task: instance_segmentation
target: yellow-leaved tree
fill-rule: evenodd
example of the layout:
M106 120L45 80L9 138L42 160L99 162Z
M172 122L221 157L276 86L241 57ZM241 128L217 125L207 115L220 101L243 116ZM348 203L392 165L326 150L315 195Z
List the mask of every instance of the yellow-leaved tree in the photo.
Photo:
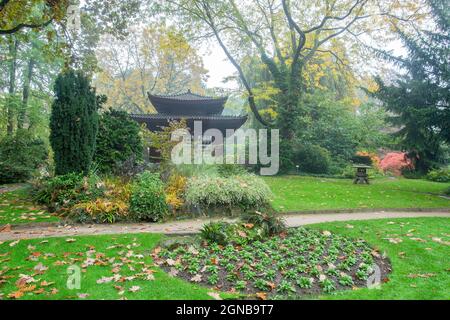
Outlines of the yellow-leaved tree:
M120 40L110 36L104 37L97 53L100 67L102 71L97 75L95 84L99 92L108 96L107 106L134 112L153 112L154 110L147 96L147 92L158 94L173 94L190 89L195 92L204 93L204 83L207 71L203 66L202 60L193 47L189 45L185 38L173 29L164 27L150 27L139 30L130 30L128 36L124 39Z

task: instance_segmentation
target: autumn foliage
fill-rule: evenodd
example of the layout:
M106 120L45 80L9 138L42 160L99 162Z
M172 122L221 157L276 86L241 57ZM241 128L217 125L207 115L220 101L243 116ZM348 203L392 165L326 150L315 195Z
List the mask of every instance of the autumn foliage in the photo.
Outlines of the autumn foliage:
M381 169L380 162L381 162L380 157L376 154L372 152L362 151L358 151L356 154L356 155L365 157L369 157L371 160L372 166L377 169Z
M413 169L414 165L410 159L408 158L406 153L400 152L393 152L388 154L380 161L380 166L384 173L389 172L400 177L402 169L407 169L405 168Z

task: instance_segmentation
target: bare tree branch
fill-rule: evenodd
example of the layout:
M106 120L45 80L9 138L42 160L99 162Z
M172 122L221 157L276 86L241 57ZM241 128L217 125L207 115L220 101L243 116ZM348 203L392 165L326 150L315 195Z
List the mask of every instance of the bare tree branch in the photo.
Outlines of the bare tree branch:
M357 0L345 15L339 17L335 16L328 16L328 15L323 18L320 24L305 31L304 32L305 34L310 33L317 30L322 29L329 20L337 20L341 21L344 20L349 17L359 4L361 8L363 6L367 3L367 0Z
M258 110L254 98L254 94L250 85L247 80L243 71L239 64L236 60L231 54L222 40L220 35L217 30L212 14L211 9L208 3L202 2L205 12L207 16L208 20L207 22L213 31L217 41L221 47L225 54L238 72L241 80L248 93L248 99L250 107L256 118L259 122L265 126L269 126L269 124L263 119Z

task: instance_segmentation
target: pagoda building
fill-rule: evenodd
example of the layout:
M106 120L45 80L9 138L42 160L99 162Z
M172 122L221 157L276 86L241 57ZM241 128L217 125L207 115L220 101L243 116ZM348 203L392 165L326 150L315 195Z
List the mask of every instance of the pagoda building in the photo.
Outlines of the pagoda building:
M222 115L228 97L219 97L217 98L199 95L188 90L187 92L173 95L153 95L148 92L148 97L158 114L131 114L132 119L141 124L145 123L147 128L152 131L160 131L163 127L167 127L171 121L179 121L184 119L191 134L194 132L194 122L201 120L202 134L209 129L216 129L220 130L225 138L227 129L238 129L247 121L247 115L243 116Z

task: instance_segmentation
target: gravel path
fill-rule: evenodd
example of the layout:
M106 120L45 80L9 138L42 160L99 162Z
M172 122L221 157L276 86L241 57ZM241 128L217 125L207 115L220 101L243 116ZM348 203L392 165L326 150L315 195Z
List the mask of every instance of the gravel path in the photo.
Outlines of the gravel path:
M42 226L37 225L33 227L13 227L11 230L7 227L0 231L0 241L23 239L55 237L62 237L82 235L118 234L131 233L152 233L175 234L190 234L198 232L204 223L211 221L218 221L227 219L198 219L194 220L187 220L164 223L144 223L124 224L102 225L77 225L55 226ZM283 216L288 226L293 227L324 222L341 221L362 220L392 218L421 217L450 217L450 210L446 212L383 212L361 213L339 213L305 214L292 214Z

